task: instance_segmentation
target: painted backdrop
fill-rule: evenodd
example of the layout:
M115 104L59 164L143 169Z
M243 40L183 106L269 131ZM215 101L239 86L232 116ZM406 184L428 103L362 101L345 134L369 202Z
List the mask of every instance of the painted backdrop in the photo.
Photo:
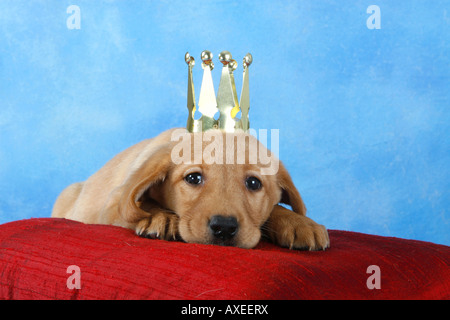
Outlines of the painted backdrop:
M208 49L216 56L223 50L229 50L239 63L246 52L252 52L254 60L250 70L251 126L256 129L280 129L280 158L285 163L306 203L309 216L330 228L430 241L449 245L450 164L450 8L447 1L406 0L402 1L263 0L257 1L186 1L0 0L0 223L32 217L48 217L58 193L68 184L85 179L121 150L172 127L186 126L187 69L183 56L187 50L199 61L201 50ZM202 74L199 62L194 73L198 98ZM236 71L237 87L240 89L242 68ZM217 67L213 74L216 90L220 76Z

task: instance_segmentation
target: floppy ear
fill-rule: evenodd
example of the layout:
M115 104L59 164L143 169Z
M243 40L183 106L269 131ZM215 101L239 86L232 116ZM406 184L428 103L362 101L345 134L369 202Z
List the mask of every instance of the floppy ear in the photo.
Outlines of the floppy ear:
M301 215L306 215L306 208L302 199L289 174L284 166L280 161L279 169L277 175L278 184L282 190L281 198L279 202L287 204L291 206L293 211Z
M135 223L144 218L149 216L149 212L142 210L138 205L138 203L143 194L153 186L161 182L163 182L172 166L171 155L171 143L165 143L159 148L136 170L129 176L124 185L119 205L120 214L124 220L130 223Z

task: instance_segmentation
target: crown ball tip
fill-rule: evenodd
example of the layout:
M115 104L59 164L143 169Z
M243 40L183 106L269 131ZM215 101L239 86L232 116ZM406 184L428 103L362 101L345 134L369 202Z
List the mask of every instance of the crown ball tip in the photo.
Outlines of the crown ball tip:
M229 62L229 68L233 71L237 69L237 67L238 63L233 59L232 58Z
M232 56L230 52L228 51L222 51L219 55L219 60L225 65L229 63L232 60Z
M205 50L201 53L202 67L204 68L207 66L209 66L211 71L212 69L213 71L214 65L212 61L213 55L211 52L212 51Z
M190 56L189 52L186 52L185 57L185 62L189 65L194 66L195 64L195 59L191 56Z
M201 55L201 59L204 63L205 62L212 60L213 56L212 52L208 50L203 50L205 51L202 51Z
M251 54L249 53L247 53L244 58L243 60L244 66L248 66L247 67L251 65L253 61L253 58Z

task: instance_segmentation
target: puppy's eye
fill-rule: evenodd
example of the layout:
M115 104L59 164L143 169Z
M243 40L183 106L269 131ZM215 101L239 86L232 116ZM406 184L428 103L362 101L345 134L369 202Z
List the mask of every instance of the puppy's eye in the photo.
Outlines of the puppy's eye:
M256 191L260 189L261 189L262 185L261 181L255 177L248 177L245 182L247 189L251 191Z
M199 185L203 182L203 178L201 174L199 173L190 173L183 179L188 183L194 185Z

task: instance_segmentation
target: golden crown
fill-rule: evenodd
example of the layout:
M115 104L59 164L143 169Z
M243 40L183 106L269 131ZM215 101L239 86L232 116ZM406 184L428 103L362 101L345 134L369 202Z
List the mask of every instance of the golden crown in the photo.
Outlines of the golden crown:
M189 113L187 124L187 128L189 132L202 132L214 128L223 130L227 132L233 132L240 129L247 133L249 127L249 121L248 117L249 107L249 79L248 68L252 62L252 56L249 52L243 59L243 79L240 103L238 101L233 72L237 67L236 61L232 59L231 53L227 51L222 51L219 55L219 59L223 66L216 100L211 71L215 68L212 60L213 54L206 50L201 53L202 67L204 71L203 76L198 105L198 110L202 115L198 120L194 118L196 107L192 70L195 64L195 59L187 52L185 55L185 60L188 65L188 87L187 106ZM218 111L220 114L217 120L214 117ZM240 110L241 114L240 119L236 116Z

